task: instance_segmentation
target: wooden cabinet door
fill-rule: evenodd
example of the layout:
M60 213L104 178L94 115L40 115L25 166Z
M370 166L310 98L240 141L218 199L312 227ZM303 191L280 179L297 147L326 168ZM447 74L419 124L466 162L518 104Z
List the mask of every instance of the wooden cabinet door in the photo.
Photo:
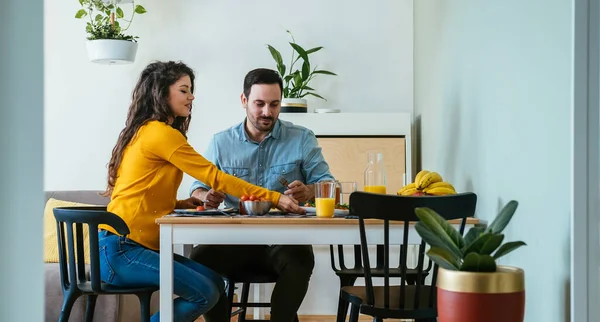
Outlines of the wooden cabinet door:
M318 136L317 138L325 159L329 165L332 175L339 181L356 181L359 192L364 190L364 172L368 163L367 152L382 152L386 174L386 189L388 194L395 194L403 185L403 176L405 172L405 162L406 154L404 137L374 137L376 136L346 137Z

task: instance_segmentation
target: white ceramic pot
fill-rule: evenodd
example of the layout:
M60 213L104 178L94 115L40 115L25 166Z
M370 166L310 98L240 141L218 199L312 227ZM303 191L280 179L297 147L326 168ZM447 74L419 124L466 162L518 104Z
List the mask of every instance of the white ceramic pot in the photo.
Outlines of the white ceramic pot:
M307 113L307 100L302 98L285 98L282 100L281 107L281 112L284 113Z
M86 44L88 55L91 62L103 64L128 64L134 62L137 50L138 44L139 43L127 40L105 39L101 39L99 40L88 40Z

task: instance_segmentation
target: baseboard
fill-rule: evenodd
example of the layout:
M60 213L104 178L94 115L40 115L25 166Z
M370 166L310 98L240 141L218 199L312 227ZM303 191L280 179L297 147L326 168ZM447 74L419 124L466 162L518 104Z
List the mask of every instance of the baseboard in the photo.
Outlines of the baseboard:
M334 315L299 315L299 322L336 322L336 316ZM373 321L373 317L365 315L359 315L359 322ZM405 320L389 319L384 320L387 322L398 321L396 322L405 321L414 321L412 320ZM247 322L251 322L253 318L253 315L247 315ZM237 322L237 316L231 318L231 322ZM196 320L196 322L204 322L204 319L201 317ZM269 319L269 314L265 314L265 319Z

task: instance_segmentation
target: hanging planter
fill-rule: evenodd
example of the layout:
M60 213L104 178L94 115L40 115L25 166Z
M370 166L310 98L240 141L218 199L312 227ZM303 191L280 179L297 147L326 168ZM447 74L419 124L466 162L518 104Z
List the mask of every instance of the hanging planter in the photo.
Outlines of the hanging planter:
M97 40L88 40L86 44L88 55L91 62L103 64L125 64L134 62L136 55L138 43L133 41L112 39L101 39Z
M76 13L75 18L81 19L87 17L90 19L86 24L86 31L88 35L86 46L89 58L91 62L103 64L125 64L134 62L136 56L138 44L137 41L138 37L124 34L125 31L130 27L134 17L137 14L144 14L146 11L144 7L140 5L136 5L134 1L130 0L78 0L83 8ZM125 12L119 5L125 3L131 3L131 13L129 19L125 19ZM119 20L127 22L127 26L123 28Z

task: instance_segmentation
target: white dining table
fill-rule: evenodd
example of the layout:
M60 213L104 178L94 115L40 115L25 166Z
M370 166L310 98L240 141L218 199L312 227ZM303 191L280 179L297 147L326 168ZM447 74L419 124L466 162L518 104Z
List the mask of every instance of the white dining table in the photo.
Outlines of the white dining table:
M161 321L173 321L173 254L175 245L225 245L230 244L241 245L245 244L262 245L336 245L340 244L351 245L360 244L360 240L358 219L335 218L264 216L260 217L238 216L216 217L203 216L187 217L165 216L155 220L160 227L160 313ZM383 225L381 220L367 219L365 223L368 244L383 244ZM398 245L403 243L404 225L400 223L390 223L390 244ZM409 227L408 244L421 244L421 239L411 222ZM480 221L475 218L468 218L466 230ZM457 227L460 221L450 221Z

